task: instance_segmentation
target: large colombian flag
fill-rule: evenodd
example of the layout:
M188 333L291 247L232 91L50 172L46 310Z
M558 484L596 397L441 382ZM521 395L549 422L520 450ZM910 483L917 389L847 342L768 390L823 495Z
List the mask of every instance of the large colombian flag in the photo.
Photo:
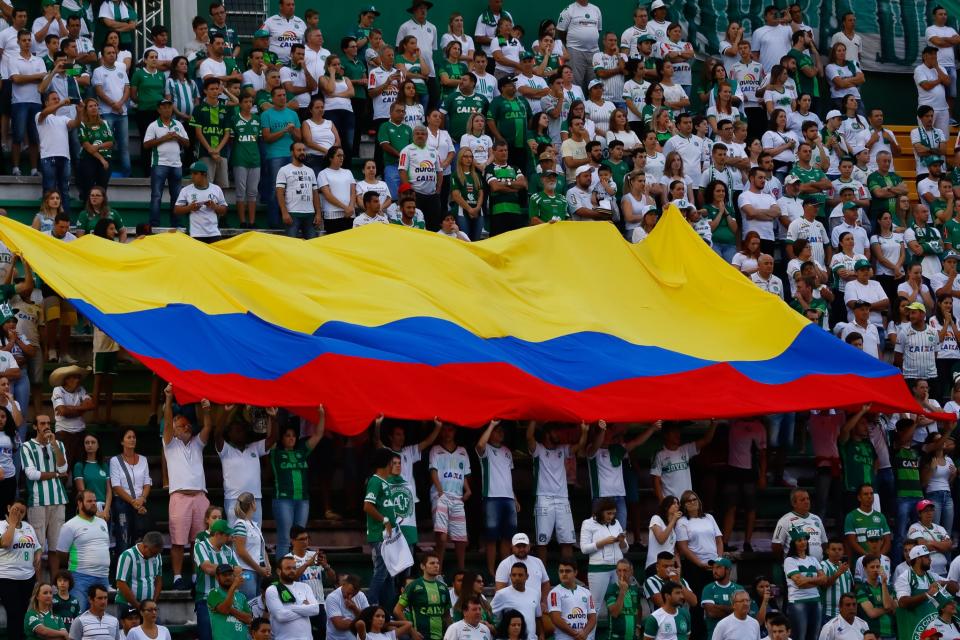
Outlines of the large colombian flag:
M696 419L875 403L878 409L917 411L897 369L840 342L749 281L710 251L672 207L644 243L631 246L608 224L562 223L528 228L474 244L391 225L375 225L307 242L251 232L209 247L178 233L163 234L121 245L90 236L68 245L7 219L0 220L0 238L32 264L45 281L150 368L174 384L180 397L284 406L306 413L323 402L332 428L350 434L363 430L378 413L400 418L445 420L474 427L493 417L566 421Z

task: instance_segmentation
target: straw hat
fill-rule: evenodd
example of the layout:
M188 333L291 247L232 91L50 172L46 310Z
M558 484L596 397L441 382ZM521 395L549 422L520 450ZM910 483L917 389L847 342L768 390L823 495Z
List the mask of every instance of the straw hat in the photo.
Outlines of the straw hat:
M62 386L63 382L69 377L75 375L84 378L90 373L90 368L86 367L81 367L77 365L71 365L69 366L59 367L50 374L49 381L51 387L55 387Z

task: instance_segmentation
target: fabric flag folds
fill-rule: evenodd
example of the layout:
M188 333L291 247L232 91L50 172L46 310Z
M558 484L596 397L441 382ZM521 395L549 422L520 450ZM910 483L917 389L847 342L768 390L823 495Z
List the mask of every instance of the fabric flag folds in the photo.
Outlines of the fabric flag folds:
M0 239L29 262L44 281L158 375L174 384L179 399L289 407L306 416L323 403L330 428L349 435L365 429L378 414L407 419L440 419L475 427L494 417L509 419L639 421L716 418L874 403L876 411L918 411L897 369L837 340L752 283L712 252L671 206L643 244L629 245L612 225L583 223L542 224L472 244L393 225L374 225L309 241L251 232L208 246L179 233L165 233L121 245L88 235L68 245L7 218L0 218Z

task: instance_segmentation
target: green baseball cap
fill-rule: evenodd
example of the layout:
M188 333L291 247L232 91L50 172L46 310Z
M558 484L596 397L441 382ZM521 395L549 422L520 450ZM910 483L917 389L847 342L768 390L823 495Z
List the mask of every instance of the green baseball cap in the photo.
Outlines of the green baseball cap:
M637 44L641 44L645 42L657 42L656 38L650 35L645 33L638 37Z
M222 519L214 521L210 527L211 534L220 533L230 535L232 535L232 530L227 521Z
M376 17L381 15L374 5L368 5L361 9L360 13L361 15L369 13L373 13Z
M908 310L916 310L926 312L926 306L921 302L911 302L907 307Z
M270 32L265 29L257 29L253 34L253 38L270 38Z
M729 569L733 567L732 561L728 558L724 557L720 557L710 561L708 563L709 566L721 566Z
M842 208L843 212L851 209L859 208L856 202L854 202L850 201L843 204Z
M190 173L202 173L206 174L208 171L208 167L204 162L200 161L195 161L190 167Z
M865 259L860 259L855 262L854 267L855 270L866 268L871 268L871 265L869 261Z
M794 527L792 527L789 532L789 537L791 541L795 541L801 539L809 539L809 533L805 530Z

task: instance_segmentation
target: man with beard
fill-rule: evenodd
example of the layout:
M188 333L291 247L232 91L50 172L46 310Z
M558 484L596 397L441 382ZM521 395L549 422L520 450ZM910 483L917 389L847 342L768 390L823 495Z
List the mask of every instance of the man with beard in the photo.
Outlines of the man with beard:
M306 158L306 146L301 142L296 142L291 145L291 162L280 168L276 178L276 197L282 221L286 228L286 236L297 237L301 235L305 240L317 237L317 227L322 221L319 194L315 172L305 164Z
M268 588L265 593L266 607L270 614L274 636L278 640L290 640L312 637L310 618L319 614L319 604L310 586L303 582L298 582L296 563L292 557L284 557L279 563L279 580Z
M946 580L930 571L931 562L929 549L924 545L917 545L910 550L908 557L909 570L901 572L895 581L894 588L897 604L896 619L899 639L915 638L926 628L926 624L936 615L939 605L949 600L951 594L956 594L958 589L957 583Z
M81 610L87 609L88 603L87 591L94 585L100 585L106 588L109 584L110 559L109 552L109 535L106 521L97 517L98 509L96 496L93 491L86 490L78 493L76 499L77 515L65 523L60 531L57 548L62 564L70 566L74 580L74 586L70 593L79 600Z

